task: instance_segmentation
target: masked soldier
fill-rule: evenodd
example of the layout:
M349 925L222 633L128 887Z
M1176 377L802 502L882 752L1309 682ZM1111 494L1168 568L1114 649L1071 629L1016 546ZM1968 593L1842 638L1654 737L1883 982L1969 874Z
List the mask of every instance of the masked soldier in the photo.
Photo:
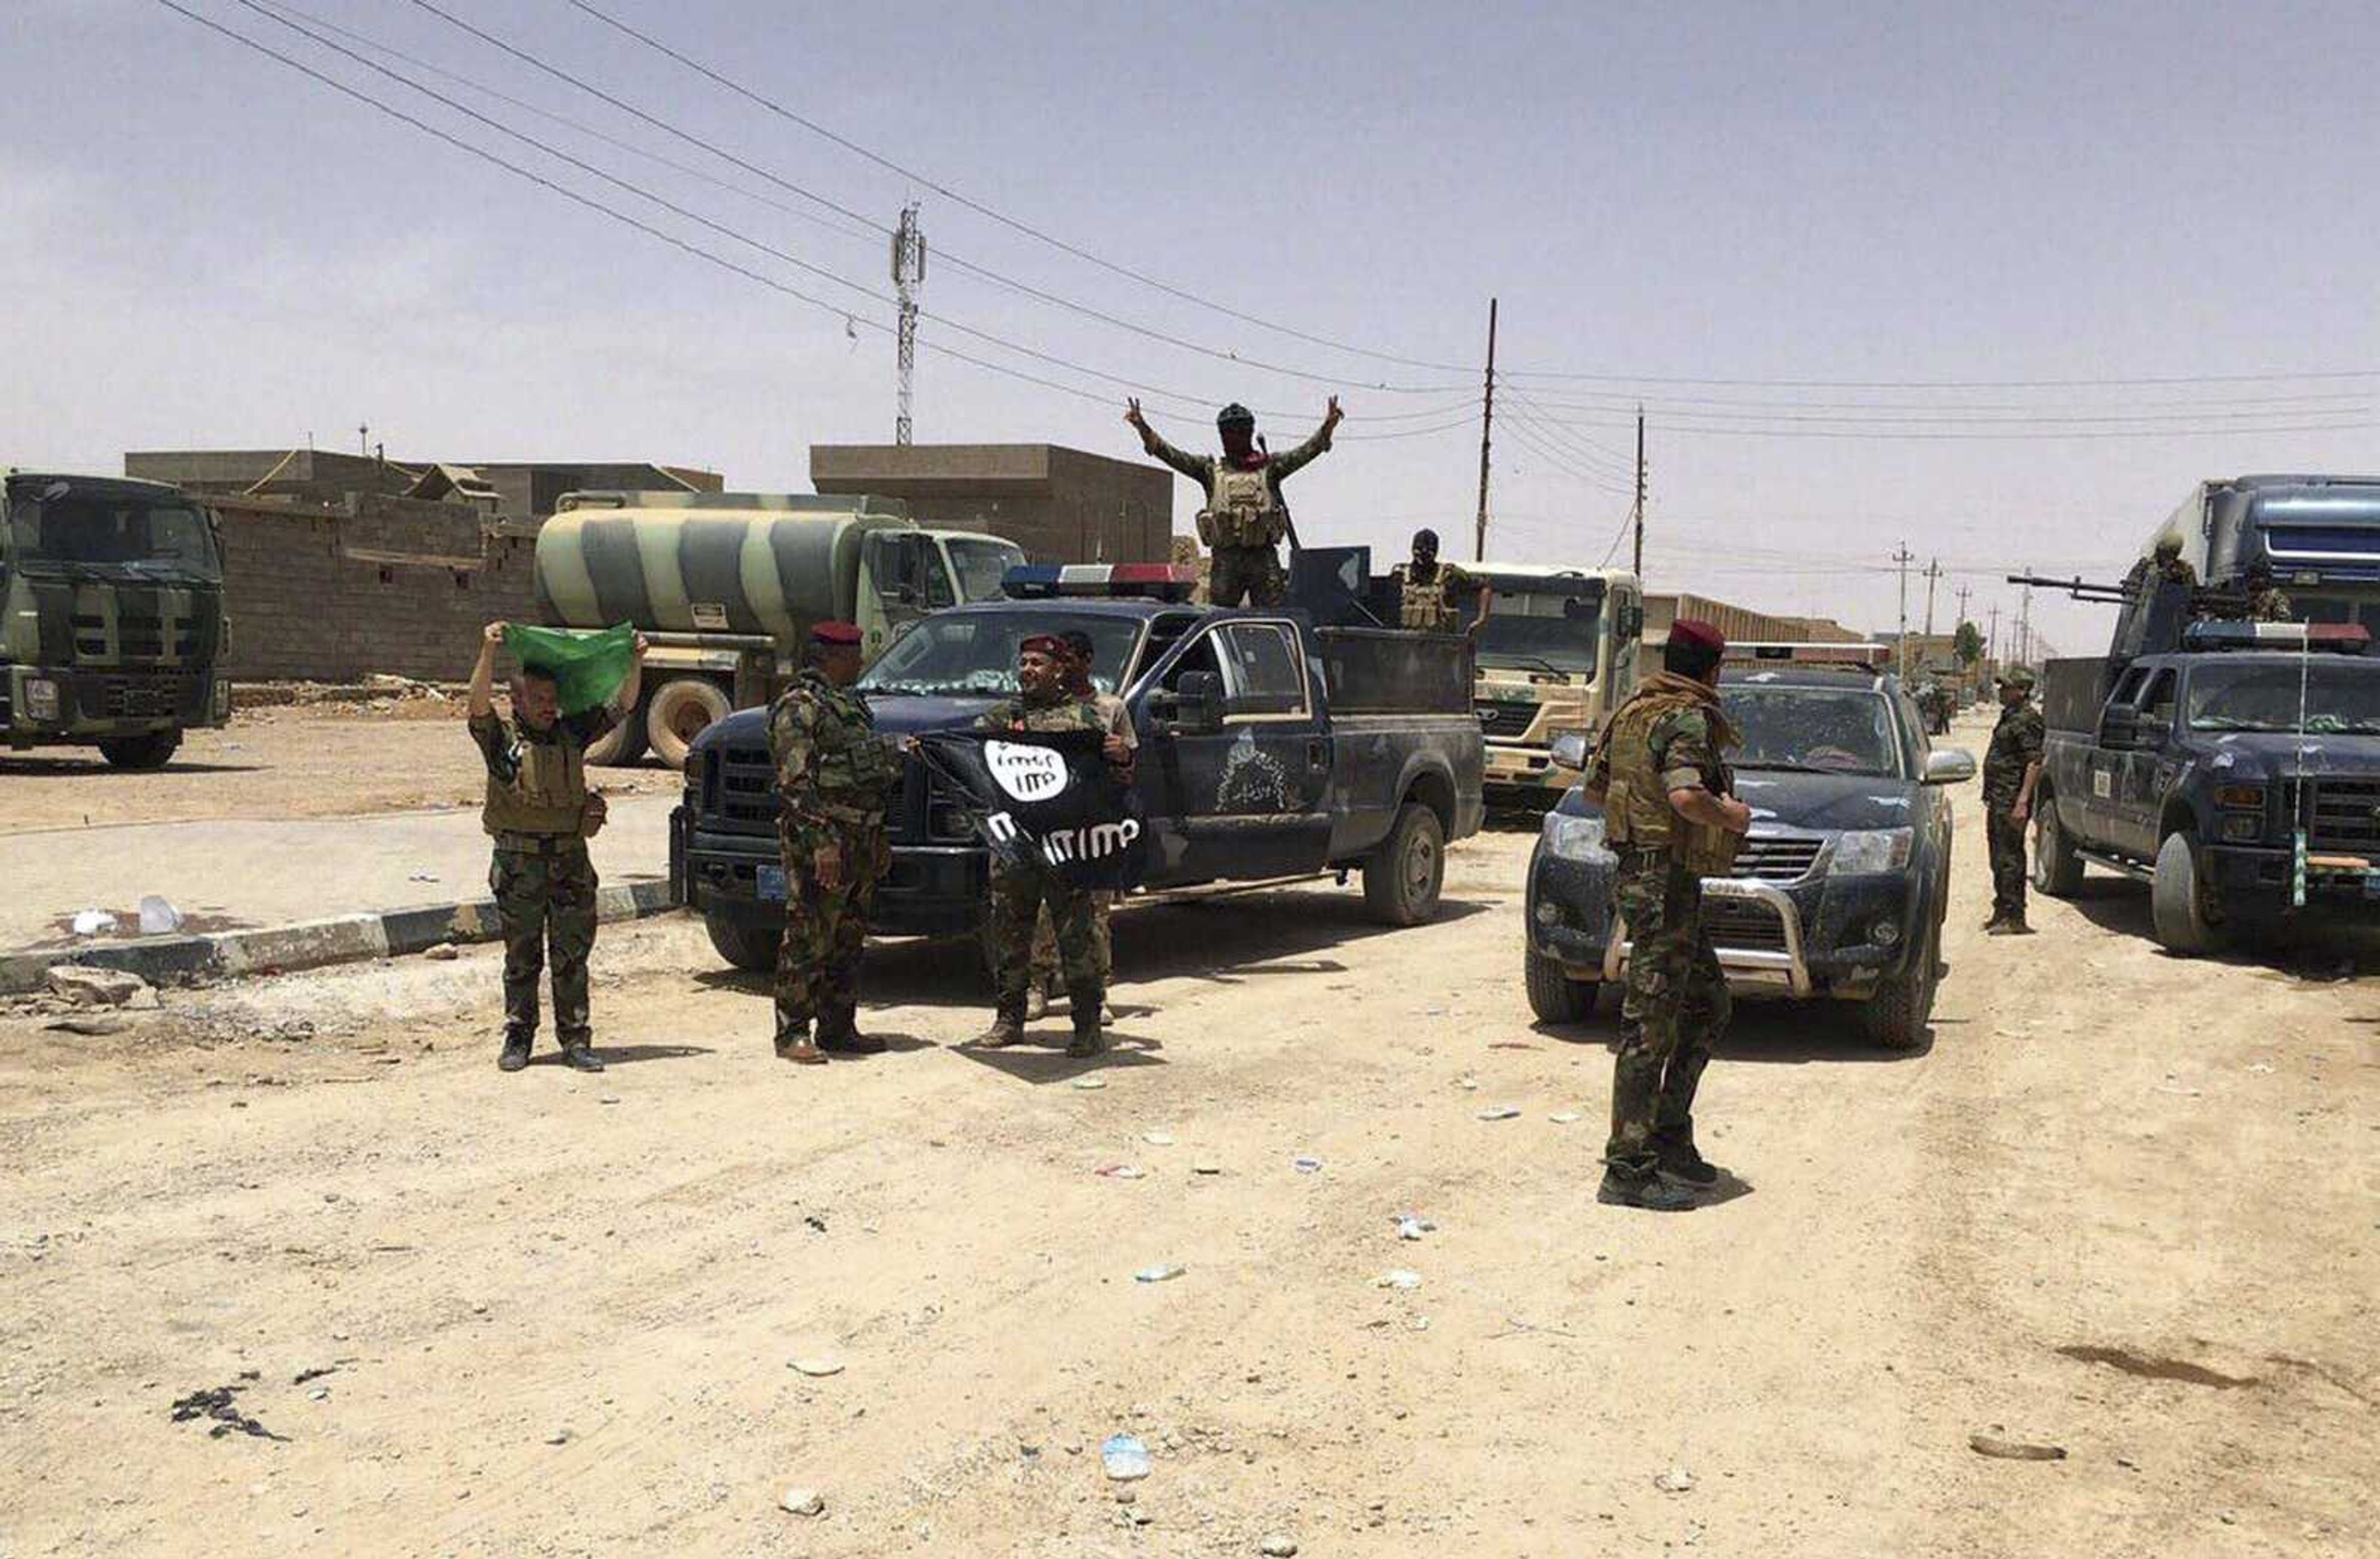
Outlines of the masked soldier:
M776 1053L802 1065L821 1063L827 1051L870 1054L883 1050L883 1041L858 1034L856 1024L861 957L875 883L890 864L884 820L889 788L897 775L897 760L876 733L868 705L849 690L861 668L861 630L847 622L823 622L812 630L810 661L771 705L768 728L778 796L780 846L786 883L786 917L775 976ZM810 1039L813 1017L818 1022L817 1043Z
M1982 790L1986 810L1986 839L1994 886L1993 911L1984 929L1992 935L2030 934L2026 920L2026 855L2025 832L2042 764L2045 724L2041 713L2028 702L2036 679L2031 669L2015 665L2002 674L1998 689L2002 710L1982 766Z
M1036 863L1014 864L993 854L989 912L998 989L995 1021L978 1041L990 1049L1012 1045L1022 1040L1031 973L1031 943L1036 918L1046 906L1053 927L1071 1005L1074 1034L1066 1054L1084 1058L1100 1054L1104 986L1096 946L1091 893L1070 886L1051 870ZM1022 640L1017 658L1018 695L978 718L979 729L1026 732L1092 731L1103 735L1103 753L1112 775L1128 775L1132 751L1121 737L1109 732L1095 703L1065 690L1062 666L1068 653L1064 641L1051 635L1036 635Z
M1456 565L1439 561L1439 541L1434 530L1421 529L1413 535L1411 562L1397 566L1392 572L1400 595L1400 627L1412 631L1451 634L1456 632L1462 616L1456 597L1477 591L1480 609L1467 631L1475 639L1492 610L1493 593Z
M1091 676L1095 645L1087 632L1075 628L1060 636L1068 652L1062 676L1068 696L1091 700L1108 735L1122 741L1127 757L1116 774L1121 783L1130 784L1137 743L1136 732L1123 700L1113 694L1099 690ZM1026 1022L1038 1020L1063 984L1054 928L1046 905L1037 914L1032 952L1033 981L1028 989ZM1114 894L1095 889L1092 894L1096 958L1102 990L1111 987L1112 956L1110 921ZM1101 1013L1104 1022L1113 1022L1111 1010Z
M2277 586L2270 564L2261 559L2248 566L2245 576L2248 597L2248 620L2252 622L2288 622L2297 620L2293 605L2287 594Z
M1289 528L1279 487L1287 478L1329 449L1342 414L1333 396L1319 430L1305 442L1285 454L1271 455L1255 445L1255 415L1236 403L1223 408L1217 420L1224 453L1219 457L1187 454L1160 438L1144 418L1137 399L1130 400L1125 420L1141 436L1146 452L1203 486L1207 502L1196 517L1199 540L1213 551L1208 600L1223 607L1279 605L1285 593L1284 577L1275 548Z
M1710 937L1701 922L1702 879L1727 871L1750 822L1750 809L1731 796L1731 776L1719 753L1736 740L1719 708L1716 688L1726 640L1708 624L1682 619L1671 625L1661 672L1649 676L1612 717L1589 763L1585 786L1605 812L1608 841L1618 856L1614 902L1633 945L1625 979L1624 1024L1614 1072L1610 1131L1598 1201L1658 1211L1683 1211L1694 1206L1694 1191L1718 1183L1718 1171L1703 1160L1694 1142L1692 1107L1700 1077L1731 1014L1730 1001Z
M601 1071L604 1063L592 1052L588 965L597 929L597 879L586 841L605 821L604 802L586 786L585 750L637 706L647 641L635 639L629 672L611 704L564 718L556 676L549 667L525 664L511 688L511 713L500 716L492 702L493 667L507 625L489 623L469 687L468 729L481 750L487 774L482 825L493 841L491 885L505 945L504 983L505 1020L499 1068L511 1073L527 1066L539 1026L539 982L550 956L556 1033L565 1065L581 1071Z

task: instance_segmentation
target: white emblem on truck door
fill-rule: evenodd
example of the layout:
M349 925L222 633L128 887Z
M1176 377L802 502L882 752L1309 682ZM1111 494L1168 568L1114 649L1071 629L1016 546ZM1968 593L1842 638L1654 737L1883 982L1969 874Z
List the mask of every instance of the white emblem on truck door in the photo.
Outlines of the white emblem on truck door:
M2108 798L2111 795L2111 771L2101 770L2094 773L2093 779L2094 795L2101 798Z

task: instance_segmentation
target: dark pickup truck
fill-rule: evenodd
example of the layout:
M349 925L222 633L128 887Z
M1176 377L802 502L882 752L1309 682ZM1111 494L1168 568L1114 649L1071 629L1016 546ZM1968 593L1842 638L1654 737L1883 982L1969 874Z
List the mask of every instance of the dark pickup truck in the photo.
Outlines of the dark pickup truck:
M1482 826L1483 736L1472 710L1470 647L1460 638L1361 627L1318 627L1302 611L1221 611L1172 601L1056 597L978 603L929 615L888 650L858 684L887 741L965 726L1013 691L1016 645L1027 634L1083 629L1094 641L1094 682L1124 697L1140 740L1135 781L1154 845L1147 887L1160 889L1361 869L1367 905L1390 923L1416 924L1436 913L1446 844ZM783 910L765 711L747 710L711 725L695 743L672 833L672 879L730 964L753 970L772 966ZM892 866L876 894L872 930L888 935L948 935L978 931L987 895L988 859L965 807L910 753L888 805Z
M2045 758L2034 814L2033 883L2046 895L2066 897L2078 892L2086 862L2149 883L2155 940L2171 952L2213 952L2240 932L2269 932L2299 916L2380 920L2380 665L2362 627L2206 622L2191 628L2180 651L2138 656L2124 664L2098 658L2051 660L2044 668Z
M1898 678L1869 664L1828 664L1834 646L1811 646L1818 660L1730 664L1721 669L1720 699L1742 742L1731 756L1737 794L1753 810L1753 825L1730 875L1705 879L1704 919L1733 992L1855 1002L1867 1033L1884 1046L1905 1049L1923 1041L1935 996L1951 857L1951 809L1945 786L1974 776L1971 753L1929 746L1924 719ZM1524 973L1533 1011L1546 1022L1579 1021L1591 1011L1599 984L1621 978L1633 949L1611 899L1617 859L1605 842L1603 814L1574 786L1548 817L1529 866ZM1583 767L1584 739L1571 736L1575 750L1556 761Z

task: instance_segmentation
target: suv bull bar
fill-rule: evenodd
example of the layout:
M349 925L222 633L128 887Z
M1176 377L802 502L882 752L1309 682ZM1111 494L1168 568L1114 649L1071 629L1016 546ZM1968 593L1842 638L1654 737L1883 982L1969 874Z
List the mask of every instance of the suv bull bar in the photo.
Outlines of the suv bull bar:
M1703 881L1704 896L1751 902L1765 906L1777 915L1782 929L1782 950L1714 945L1719 964L1730 981L1750 985L1782 985L1793 998L1808 998L1814 988L1804 956L1801 918L1795 903L1780 887L1764 881L1743 878L1715 878ZM1614 982L1622 978L1633 947L1623 918L1616 916L1605 952L1601 979Z

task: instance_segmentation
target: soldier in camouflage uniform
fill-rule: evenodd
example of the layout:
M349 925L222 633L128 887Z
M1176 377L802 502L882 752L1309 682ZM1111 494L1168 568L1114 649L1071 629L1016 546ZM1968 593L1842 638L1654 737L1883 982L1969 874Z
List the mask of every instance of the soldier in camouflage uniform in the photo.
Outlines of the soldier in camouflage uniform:
M2041 713L2028 701L2036 680L2031 669L2017 665L2001 674L1999 692L2002 710L1982 765L1982 790L1986 811L1986 838L1994 886L1993 910L1984 928L1990 935L2030 934L2026 920L2026 828L2042 764L2045 724Z
M851 623L825 622L813 628L811 663L796 675L771 708L768 728L779 804L780 846L786 883L786 915L775 974L775 1048L779 1056L801 1064L822 1064L827 1051L870 1054L885 1048L881 1040L860 1035L856 1027L860 966L875 884L891 863L884 822L888 792L897 774L897 760L875 731L868 705L849 690L861 670L861 630Z
M1254 414L1235 402L1219 413L1218 426L1224 451L1220 457L1187 454L1162 439L1144 419L1138 400L1130 401L1125 420L1141 436L1146 452L1201 485L1207 500L1196 518L1199 540L1213 550L1208 600L1223 607L1279 605L1287 591L1276 545L1288 532L1287 514L1278 488L1288 477L1331 447L1331 438L1343 415L1334 396L1318 432L1293 450L1274 456L1256 446Z
M1480 610L1467 629L1475 639L1492 611L1493 593L1458 566L1439 560L1439 540L1433 529L1422 529L1413 535L1411 562L1399 565L1391 571L1400 594L1400 626L1406 630L1449 634L1459 631L1462 613L1455 597L1477 591Z
M1130 784L1137 744L1137 734L1123 699L1099 689L1090 676L1096 650L1088 633L1075 628L1060 636L1068 654L1062 676L1069 697L1089 700L1097 710L1107 734L1123 741L1127 760L1116 774L1121 783ZM1064 988L1055 931L1046 904L1037 913L1032 951L1033 981L1028 988L1026 1021L1036 1021L1046 1012L1047 1003ZM1094 938L1099 976L1103 992L1112 987L1111 917L1115 894L1096 889L1091 895L1094 919ZM1111 1008L1101 1013L1104 1022L1113 1022Z
M494 843L490 882L504 942L504 1036L498 1066L508 1073L527 1066L539 1024L539 982L550 956L556 1031L565 1065L581 1071L601 1071L604 1065L592 1050L588 966L596 933L598 880L586 842L605 818L602 798L588 790L585 773L585 750L637 706L647 644L640 635L635 640L629 674L610 705L566 717L559 713L559 688L551 669L526 665L512 686L510 715L498 715L492 701L493 670L506 624L488 624L468 693L468 730L482 753L487 774L482 825Z
M1724 975L1701 919L1702 879L1727 871L1750 821L1749 808L1731 797L1731 776L1719 753L1736 740L1718 707L1715 687L1726 640L1706 623L1672 623L1661 671L1647 678L1613 716L1591 759L1585 784L1604 810L1608 840L1618 857L1614 906L1633 944L1627 968L1621 1042L1615 1064L1609 1137L1598 1201L1660 1211L1692 1209L1694 1190L1717 1184L1719 1172L1702 1159L1694 1141L1692 1110L1699 1078L1732 1010Z
M1092 893L1069 886L1052 871L1033 864L1013 864L994 854L990 888L989 922L995 958L998 996L994 1024L978 1041L991 1049L1014 1044L1022 1040L1031 973L1031 943L1036 918L1046 906L1053 926L1070 1000L1073 1037L1066 1054L1087 1057L1100 1053L1104 983L1098 955ZM1036 634L1020 644L1017 667L1018 695L978 718L978 729L1046 732L1078 730L1101 733L1107 763L1120 778L1130 772L1131 751L1122 737L1110 732L1092 700L1067 692L1062 668L1068 652L1062 639Z
M2254 623L2296 621L2296 615L2293 605L2287 594L2277 586L2270 564L2260 559L2249 565L2244 577L2248 596L2248 620Z

